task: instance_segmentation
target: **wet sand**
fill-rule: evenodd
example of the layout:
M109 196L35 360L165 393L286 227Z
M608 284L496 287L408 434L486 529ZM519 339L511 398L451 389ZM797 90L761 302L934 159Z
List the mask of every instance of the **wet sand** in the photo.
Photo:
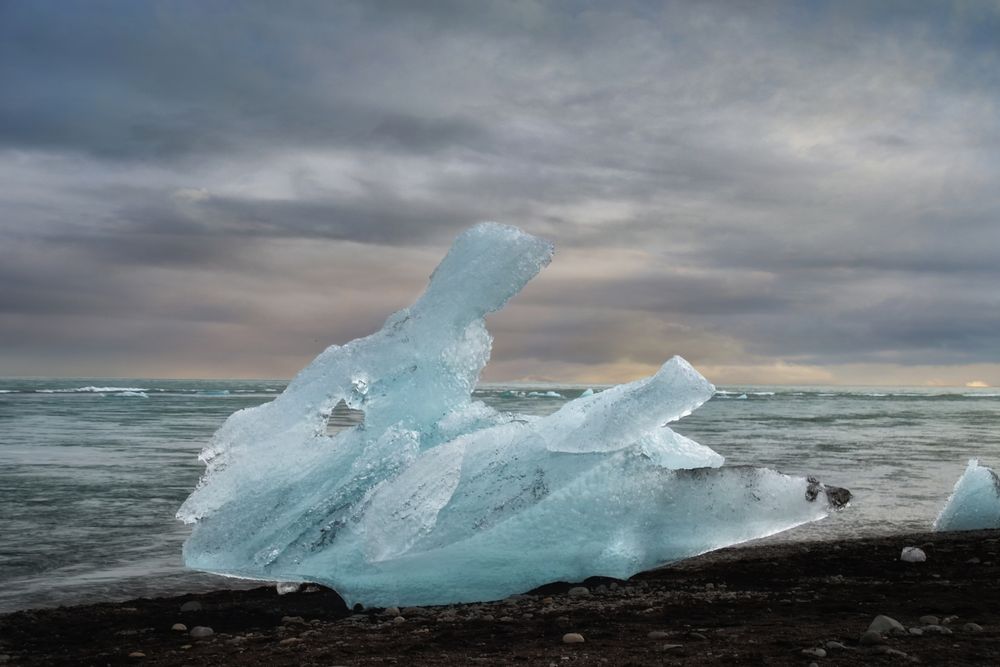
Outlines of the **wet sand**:
M0 617L0 665L460 665L479 664L570 665L810 665L912 664L943 665L1000 665L1000 530L964 533L906 535L833 542L751 545L725 549L621 581L597 578L575 584L559 583L498 602L420 608L348 610L335 592L320 588L278 596L273 587L20 612ZM906 628L905 634L891 634L872 645L860 644L860 636L879 613L897 620ZM924 563L904 563L898 558L904 546L920 546L928 556ZM194 639L190 631L197 626L212 628L212 636ZM569 633L582 635L582 643L564 643ZM201 609L180 611L190 601ZM180 622L188 631L171 629Z

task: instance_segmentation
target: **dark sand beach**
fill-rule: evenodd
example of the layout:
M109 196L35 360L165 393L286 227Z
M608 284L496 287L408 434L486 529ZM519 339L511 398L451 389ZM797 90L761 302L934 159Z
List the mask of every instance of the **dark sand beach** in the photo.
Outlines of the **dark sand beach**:
M920 534L843 541L752 545L721 550L621 581L595 578L581 584L555 584L499 602L405 609L349 611L334 591L318 589L278 596L273 587L20 612L0 617L0 662L13 665L365 665L369 664L466 665L470 664L583 665L712 664L823 665L874 664L987 665L1000 663L1000 530L964 533ZM906 628L905 634L889 634L878 643L866 645L858 640L880 613L897 620ZM928 556L923 564L899 561L904 546L920 546ZM189 631L197 626L211 627L215 634L196 640ZM579 633L583 643L563 643L566 633ZM189 602L197 602L198 610L180 611ZM188 631L171 629L180 622Z

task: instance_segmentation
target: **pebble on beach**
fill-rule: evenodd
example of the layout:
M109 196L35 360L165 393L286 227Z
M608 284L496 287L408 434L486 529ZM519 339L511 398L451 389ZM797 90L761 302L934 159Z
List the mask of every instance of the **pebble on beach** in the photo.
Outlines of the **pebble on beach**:
M906 634L907 630L903 625L893 618L883 615L878 615L872 621L868 628L869 633L873 631L883 635L888 634Z
M180 607L180 612L193 612L200 611L204 608L201 603L197 601L190 601L183 603Z
M918 547L909 546L903 548L900 557L901 561L913 563L921 562L925 562L927 559L926 553Z
M189 633L191 637L198 638L205 638L214 635L214 631L212 628L205 626L196 626L191 629Z
M562 638L562 642L566 644L571 644L584 643L585 639L582 634L576 633L565 633Z
M589 597L592 595L590 590L586 587L580 586L569 589L568 594L571 597L576 598L585 597Z
M284 595L298 592L302 586L302 584L298 582L278 582L276 585L276 591L278 595Z
M171 626L171 631L186 632L188 629L186 625L182 623L176 623Z

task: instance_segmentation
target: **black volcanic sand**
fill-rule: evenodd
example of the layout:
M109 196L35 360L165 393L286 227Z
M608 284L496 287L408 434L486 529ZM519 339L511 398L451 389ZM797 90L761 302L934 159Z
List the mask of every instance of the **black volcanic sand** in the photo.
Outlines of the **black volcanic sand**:
M0 617L0 663L15 665L419 665L520 664L533 665L762 664L766 665L853 664L1000 665L1000 531L882 537L849 541L744 546L722 550L618 582L608 579L588 579L589 595L570 590L571 584L553 584L500 602L401 609L402 620L378 608L351 614L335 592L321 589L279 596L270 588L21 612ZM878 613L888 615L909 628L921 628L920 616L935 615L950 635L925 629L922 635L890 635L879 645L860 645L859 637ZM200 640L170 628L176 623L214 628L215 635ZM926 550L925 563L900 562L901 548L913 545ZM583 634L584 643L564 644L565 633ZM180 612L182 603L200 601L203 610ZM824 648L826 657L803 654L804 649ZM840 642L844 647L827 647L827 642Z

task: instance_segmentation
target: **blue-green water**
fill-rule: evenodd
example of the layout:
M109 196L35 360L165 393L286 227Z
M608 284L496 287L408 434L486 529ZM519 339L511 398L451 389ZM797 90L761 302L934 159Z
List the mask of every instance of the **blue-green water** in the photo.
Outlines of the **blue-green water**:
M203 468L196 455L215 429L235 410L269 400L284 387L279 381L83 380L0 380L0 612L23 608L165 594L242 585L230 580L183 570L179 552L188 529L173 519L174 512L196 483ZM856 494L851 507L827 520L799 528L772 539L816 539L928 529L969 457L978 457L987 465L1000 465L1000 394L998 390L788 387L729 387L675 427L681 432L727 456L727 463L751 463L795 474L812 474L831 484L848 487ZM486 387L476 396L496 408L534 414L549 414L585 387ZM356 423L359 416L340 410L331 418L331 429ZM552 391L561 396L530 395Z

